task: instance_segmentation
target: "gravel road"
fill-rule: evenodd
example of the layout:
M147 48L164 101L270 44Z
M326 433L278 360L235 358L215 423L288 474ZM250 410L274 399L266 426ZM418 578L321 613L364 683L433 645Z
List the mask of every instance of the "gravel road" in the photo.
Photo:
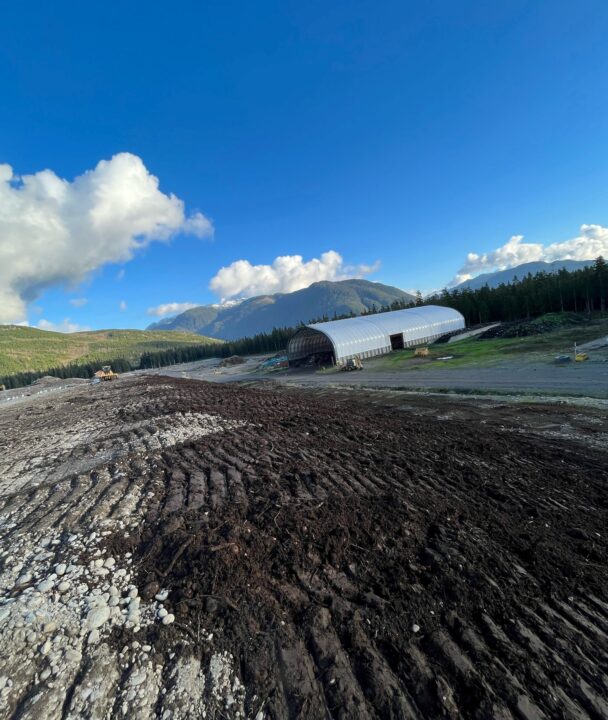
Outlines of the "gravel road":
M358 385L368 387L399 387L415 389L450 389L456 391L496 391L514 393L551 393L608 398L608 363L579 363L568 366L559 366L547 364L521 364L514 362L501 367L437 368L414 371L377 371L366 368L360 372L323 374L319 373L295 373L289 376L289 381L312 387L328 385Z

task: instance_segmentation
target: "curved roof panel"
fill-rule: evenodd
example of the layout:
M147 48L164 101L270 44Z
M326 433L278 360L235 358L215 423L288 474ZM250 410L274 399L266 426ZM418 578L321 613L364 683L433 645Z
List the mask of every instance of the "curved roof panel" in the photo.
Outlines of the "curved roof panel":
M320 323L310 324L307 328L322 333L329 338L335 350L336 360L353 356L358 354L388 351L391 347L391 335L403 334L404 343L412 343L441 335L465 327L464 318L459 312L451 308L430 305L413 308Z

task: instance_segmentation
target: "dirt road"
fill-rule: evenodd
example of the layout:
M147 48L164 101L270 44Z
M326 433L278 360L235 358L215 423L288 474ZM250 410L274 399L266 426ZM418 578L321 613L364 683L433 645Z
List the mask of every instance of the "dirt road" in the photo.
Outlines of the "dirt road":
M549 363L533 363L514 360L500 365L485 367L449 367L447 362L443 367L438 363L432 368L405 370L375 370L373 362L367 363L363 371L346 373L296 372L284 376L281 381L293 382L309 387L356 385L354 386L419 389L446 389L469 392L474 391L520 393L544 393L608 398L608 363L575 363L565 366L560 366Z
M396 369L385 366L386 358L367 359L362 372L317 371L310 369L292 369L276 372L256 370L260 358L247 358L247 365L226 369L217 369L217 360L168 367L154 372L173 377L185 377L219 383L270 381L280 384L289 384L312 388L351 387L435 390L452 390L458 392L491 392L562 395L608 398L608 361L602 355L587 362L556 365L549 359L541 362L515 358L489 365L451 366L449 361L417 364Z
M0 409L0 718L320 718L608 718L607 420L604 411L563 406L458 403L451 399L419 398L403 406L379 396L242 387L158 377L145 377L71 389Z

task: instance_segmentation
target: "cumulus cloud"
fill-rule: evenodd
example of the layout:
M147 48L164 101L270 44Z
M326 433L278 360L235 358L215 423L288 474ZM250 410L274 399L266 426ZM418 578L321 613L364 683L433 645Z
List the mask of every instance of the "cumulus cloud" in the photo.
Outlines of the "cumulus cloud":
M558 260L587 260L594 259L600 255L608 256L608 228L599 225L589 224L583 224L580 228L580 234L571 239L546 245L538 243L525 243L522 235L514 235L502 246L491 252L482 254L469 253L464 264L461 268L451 284L455 285L483 272L498 270L502 270L525 263L539 261L552 262Z
M88 303L88 302L87 298L74 298L69 301L72 306L77 308L82 307Z
M190 309L198 306L196 303L184 302L185 303L171 302L148 308L146 312L149 316L162 317L178 314Z
M158 179L149 172L140 158L130 153L120 153L108 160L102 160L92 169L70 182L59 177L51 170L44 170L33 175L15 176L10 165L0 163L0 323L25 320L27 305L45 289L55 285L79 283L92 271L107 263L128 261L140 249L157 240L166 241L180 231L203 237L213 232L211 222L199 212L186 216L183 201L173 195L160 192Z
M85 331L89 331L91 328L87 326L83 326L73 322L69 318L65 318L61 323L55 323L42 318L38 323L37 327L42 330L64 333L72 333Z
M221 268L210 282L209 288L222 299L239 297L243 298L257 295L281 292L291 292L307 287L317 281L328 280L332 281L364 276L374 272L379 268L379 264L351 266L345 264L341 255L333 250L322 254L320 258L314 258L305 262L301 255L283 256L278 257L269 265L252 265L248 260L239 260L226 267Z

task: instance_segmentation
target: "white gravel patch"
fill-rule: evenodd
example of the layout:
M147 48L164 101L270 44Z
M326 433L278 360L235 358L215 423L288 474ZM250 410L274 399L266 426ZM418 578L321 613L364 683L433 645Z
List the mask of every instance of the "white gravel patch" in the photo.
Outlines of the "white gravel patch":
M47 720L64 717L66 688L75 687L67 714L68 718L157 718L156 709L159 696L163 698L162 718L176 720L194 717L213 717L212 711L219 709L229 718L244 718L245 689L238 678L231 654L210 651L206 670L196 661L180 657L174 662L169 685L163 686L163 668L168 660L148 644L142 644L134 638L140 631L153 625L168 626L176 620L162 605L170 593L166 588L151 602L143 601L133 580L132 558L128 552L123 558L107 557L100 545L109 533L129 530L124 521L101 521L86 535L74 533L66 537L57 531L47 531L43 536L28 533L12 535L10 547L0 551L3 569L0 575L0 708L14 707L26 697L22 717L43 717ZM115 629L126 630L134 639L119 652L111 649L110 636ZM7 532L13 524L10 517L0 516L0 531ZM213 635L203 629L203 642L209 645ZM190 646L193 642L185 637L184 643Z
M17 490L30 483L57 482L69 475L88 472L118 459L126 454L155 453L182 443L243 426L245 422L225 419L217 415L205 413L178 412L129 423L121 423L115 413L110 413L103 423L93 415L89 418L76 422L69 429L63 428L41 432L33 428L30 436L7 441L0 459L0 494ZM94 445L94 450L82 458L79 448ZM119 430L121 442L115 442Z
M89 386L62 395L58 402L75 401L73 414L30 398L16 409L1 410L5 442L0 460L0 538L0 720L19 717L23 720L106 720L120 718L179 720L223 718L227 720L244 720L244 691L233 656L214 647L214 629L198 628L196 642L170 611L171 586L162 587L151 601L142 600L133 558L129 552L111 557L106 549L112 535L128 536L136 533L154 496L149 482L156 470L156 458L164 449L211 434L223 432L246 424L205 413L174 413L129 422L120 405L88 403Z

